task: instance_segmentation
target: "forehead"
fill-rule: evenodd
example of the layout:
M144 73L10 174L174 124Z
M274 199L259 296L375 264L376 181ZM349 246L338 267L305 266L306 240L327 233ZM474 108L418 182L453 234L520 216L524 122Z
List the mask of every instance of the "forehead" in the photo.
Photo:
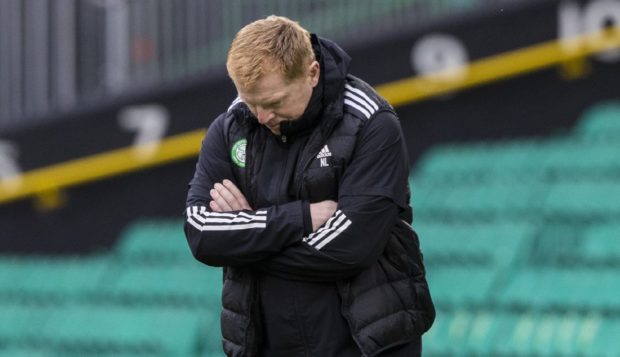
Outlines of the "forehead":
M283 75L277 72L271 72L271 71L264 74L256 83L252 88L245 88L237 87L239 94L243 100L252 103L259 103L268 102L280 99L284 97L291 92L291 88L295 85L296 81L290 82L291 81L286 81Z

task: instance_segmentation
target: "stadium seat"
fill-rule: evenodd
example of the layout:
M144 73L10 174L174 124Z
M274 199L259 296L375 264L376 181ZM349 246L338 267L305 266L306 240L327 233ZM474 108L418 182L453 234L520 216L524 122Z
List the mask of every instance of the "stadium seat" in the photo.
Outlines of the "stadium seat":
M438 310L437 318L434 326L424 337L424 356L482 356L489 357L506 356L523 357L538 356L561 357L596 356L616 356L620 346L617 337L620 333L620 320L616 317L607 317L598 313L585 313L548 311L513 311L500 308L473 308L461 307L456 309Z
M470 304L483 304L489 300L497 275L491 267L487 266L432 266L427 269L427 273L430 287L432 291L434 300L440 305L453 306L458 306Z
M20 296L44 300L68 298L80 294L96 290L107 268L108 261L106 257L99 256L85 257L60 257L48 258L26 257L16 257L0 259L0 264L4 273L0 279L0 295Z
M588 261L597 262L601 264L616 265L616 266L620 265L620 221L617 222L607 223L608 224L602 223L591 226L585 233L584 241L580 251Z
M430 149L424 156L416 167L415 172L415 177L422 177L440 182L451 180L457 180L482 173L489 169L489 162L483 159L493 151L487 150L482 150L482 143L479 148L475 148L452 145L444 145Z
M155 328L152 317L137 310L114 306L72 305L57 309L50 316L42 337L50 341L62 351L74 353L93 354L98 351L103 354L140 352L144 354L148 353L162 356L163 348L160 342L155 339L149 334L151 328Z
M147 265L141 265L127 266L119 269L114 279L109 281L107 285L101 287L101 292L119 297L142 301L146 303L179 304L197 305L204 304L211 304L218 310L222 283L222 269L211 268L197 263L190 265L155 266Z
M449 309L447 310L439 309L435 323L432 328L424 337L424 356L486 356L490 357L508 355L517 356L518 346L512 340L520 315L510 312L485 308L481 309L461 307L456 310Z
M0 320L0 346L5 345L10 345L16 343L22 343L27 340L30 336L37 335L41 331L46 319L47 314L44 312L49 310L26 305L18 304L11 302L4 301L0 306L0 316L3 316Z
M538 204L539 196L536 185L512 185L499 182L485 182L473 185L454 185L441 190L433 190L430 194L426 194L423 199L415 195L416 186L414 178L412 185L413 189L412 201L417 214L424 216L434 216L438 219L449 220L476 221L491 221L504 218L517 219L525 218L532 215L532 208Z
M512 185L527 185L540 182L544 174L544 168L542 164L544 158L541 154L541 149L546 142L538 139L518 139L516 140L503 140L495 143L488 148L495 153L495 159L490 163L492 175L497 181Z
M49 351L45 351L35 348L29 347L23 346L25 347L21 347L13 346L15 347L0 348L0 357L51 357L55 355Z
M615 269L564 269L540 267L519 270L508 285L500 294L500 301L509 306L516 306L522 308L528 307L541 310L549 309L570 310L587 310L598 311L606 309L620 309L620 304L617 300L617 293L620 289L620 280Z
M423 337L423 347L425 356L446 356L453 355L456 351L456 344L449 340L450 324L453 319L454 313L452 310L446 310L437 308L437 315L432 327Z
M598 180L578 181L560 181L549 187L548 193L544 200L543 211L546 216L562 218L575 218L598 221L603 220L612 219L620 214L620 182L615 179L602 179Z
M615 174L620 171L620 142L592 142L580 140L575 140L573 137L565 139L559 139L551 141L545 146L542 152L543 159L542 166L548 174L559 179L565 180L570 179L597 178Z
M196 311L189 309L163 308L151 308L111 305L75 305L55 310L50 317L40 337L52 342L51 345L65 352L88 355L102 354L107 355L117 355L190 356L199 355L205 348L204 340L209 338L209 334L219 333L216 315L208 311Z
M532 233L532 225L525 223L511 222L501 223L467 223L443 224L435 222L426 223L422 222L414 226L423 241L422 247L426 262L431 265L450 264L474 265L479 264L487 265L492 269L498 269L512 264L518 255L523 254L523 246Z
M607 357L617 356L620 349L620 339L617 337L620 336L620 318L616 317L612 318L603 318L597 320L598 316L594 316L592 324L596 329L596 334L584 333L580 340L578 340L578 345L583 354L588 354L594 356L603 356ZM598 323L601 325L594 325Z
M183 224L182 220L173 219L175 220L151 221L139 221L134 223L125 229L121 234L118 245L116 246L115 251L118 257L137 262L144 261L153 261L160 265L162 261L169 261L182 263L194 261L183 234Z
M620 134L620 101L611 101L599 104L592 107L583 115L579 124L576 129L576 132L580 137L588 139L609 139L617 142L617 139Z

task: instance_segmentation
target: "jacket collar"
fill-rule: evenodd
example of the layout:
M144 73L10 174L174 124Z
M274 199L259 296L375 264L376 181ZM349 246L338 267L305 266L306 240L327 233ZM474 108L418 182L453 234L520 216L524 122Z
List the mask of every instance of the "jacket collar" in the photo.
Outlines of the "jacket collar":
M282 135L292 137L305 134L312 131L316 126L323 122L329 128L328 132L341 119L343 112L343 95L345 82L351 60L348 54L332 41L311 34L311 41L315 54L316 59L320 63L321 71L319 82L314 89L308 105L304 113L299 119L282 123L281 128Z

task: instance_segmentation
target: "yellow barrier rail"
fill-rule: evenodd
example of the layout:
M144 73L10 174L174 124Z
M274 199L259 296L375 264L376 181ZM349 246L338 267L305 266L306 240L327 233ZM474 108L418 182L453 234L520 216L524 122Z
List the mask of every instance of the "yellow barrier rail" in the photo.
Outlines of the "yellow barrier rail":
M620 26L603 31L575 37L570 39L556 40L512 51L475 61L465 66L423 76L416 76L377 86L376 90L394 106L400 106L447 93L493 82L557 65L561 65L580 58L620 47ZM198 154L205 130L201 129L167 138L149 147L129 147L110 151L34 170L0 181L0 204L31 196L44 198L51 192L57 192L61 189L116 176L189 158Z
M56 191L63 188L95 181L157 166L195 156L199 152L202 139L205 133L205 129L201 129L170 137L156 144L146 144L141 146L129 147L110 151L33 170L20 175L0 181L0 204L33 195L45 195L51 191Z
M512 51L478 60L464 66L422 76L415 76L377 86L376 90L394 106L398 106L427 99L447 93L493 82L558 65L566 64L580 58L620 47L620 27L614 27L603 31L591 33L567 39L551 41Z

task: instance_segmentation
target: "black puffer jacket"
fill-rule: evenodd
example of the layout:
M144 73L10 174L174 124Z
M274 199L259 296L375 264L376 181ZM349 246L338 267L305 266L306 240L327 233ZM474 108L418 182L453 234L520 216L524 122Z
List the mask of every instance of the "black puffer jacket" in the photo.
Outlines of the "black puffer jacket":
M407 182L408 172L404 140L395 112L368 84L348 74L349 56L333 42L312 36L313 45L321 67L321 79L303 116L296 121L283 124L281 136L277 137L259 124L243 102L235 100L227 112L218 117L208 130L188 195L185 230L188 242L196 258L206 264L226 267L222 297L222 329L224 349L229 356L365 356L405 354L419 348L419 336L432 325L435 313L427 286L417 237L409 224L411 220ZM231 179L247 197L254 211L215 213L208 208L209 190L224 179ZM338 211L316 232L312 232L309 204L327 199L338 200Z

